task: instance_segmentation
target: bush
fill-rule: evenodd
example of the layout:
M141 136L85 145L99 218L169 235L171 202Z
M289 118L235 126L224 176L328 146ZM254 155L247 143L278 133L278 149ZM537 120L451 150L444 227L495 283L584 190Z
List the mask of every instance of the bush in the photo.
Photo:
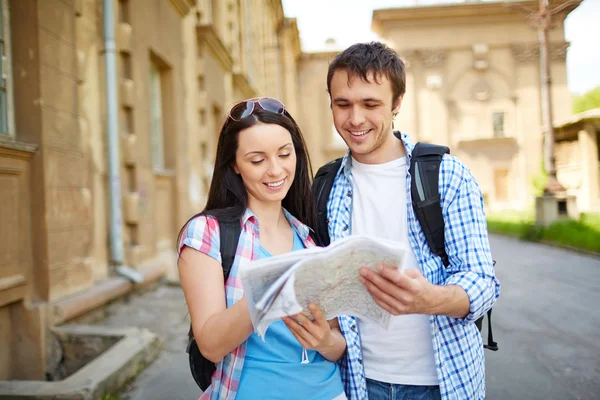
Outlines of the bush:
M528 229L528 223L516 221L509 221L495 220L488 218L488 229L493 232L501 233L512 236L521 237L523 236L524 231Z
M488 216L488 229L493 232L519 237L524 240L533 241L544 241L569 246L594 252L600 253L600 214L582 214L580 219L577 221L570 220L558 221L547 227L536 226L530 213L516 213L512 211L507 213L495 214Z

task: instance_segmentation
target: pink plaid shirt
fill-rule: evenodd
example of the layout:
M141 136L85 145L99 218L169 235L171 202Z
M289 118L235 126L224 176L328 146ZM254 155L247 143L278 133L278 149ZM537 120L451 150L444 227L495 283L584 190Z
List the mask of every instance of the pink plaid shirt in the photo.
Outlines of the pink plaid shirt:
M241 220L242 228L234 261L228 278L225 284L226 306L230 307L242 298L244 293L239 275L239 269L241 264L258 259L260 246L259 237L259 219L247 208ZM246 352L246 341L229 353L218 365L212 377L212 383L200 397L200 400L209 399L235 399L238 389ZM179 245L179 252L186 246L195 249L213 258L221 264L219 223L216 218L209 216L199 216L190 221ZM309 234L309 228L283 209L284 214L303 242L306 248L316 246Z

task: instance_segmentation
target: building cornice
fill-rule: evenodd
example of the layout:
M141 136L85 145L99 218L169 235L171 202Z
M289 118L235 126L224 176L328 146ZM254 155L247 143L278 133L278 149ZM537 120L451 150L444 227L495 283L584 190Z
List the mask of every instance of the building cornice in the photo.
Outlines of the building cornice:
M592 122L597 124L600 123L600 108L596 108L576 114L575 114L565 119L553 122L555 129L560 130L566 130L575 125L583 123Z
M198 44L201 46L206 45L220 65L226 71L231 72L234 64L233 58L220 38L213 25L203 25L201 24L196 26Z
M529 0L527 1L518 1L478 2L424 6L383 9L374 10L372 20L372 30L382 37L386 37L386 24L391 23L408 23L412 22L423 23L438 23L444 20L451 22L461 19L481 19L487 17L517 19L523 21L525 17L522 10L523 8L537 10L537 1ZM560 12L565 17L580 4L574 3ZM559 3L555 0L551 0L550 3Z
M316 52L312 52L302 53L302 58L308 60L324 60L329 61L331 60L343 50L339 50L341 51L332 51Z
M534 62L539 62L539 44L535 43L516 43L510 45L511 52L516 60L521 63ZM550 43L549 49L550 59L553 61L566 61L567 51L570 45L569 41L560 43Z
M182 17L186 16L189 12L191 8L196 6L197 4L197 0L170 0L171 5L180 13Z
M272 6L274 13L275 16L274 21L275 25L274 28L276 32L278 31L278 27L284 24L285 18L282 1L280 0L272 0Z
M302 54L300 35L298 27L296 18L286 18L284 21L284 26L291 36L291 43L293 47L293 53L298 59Z

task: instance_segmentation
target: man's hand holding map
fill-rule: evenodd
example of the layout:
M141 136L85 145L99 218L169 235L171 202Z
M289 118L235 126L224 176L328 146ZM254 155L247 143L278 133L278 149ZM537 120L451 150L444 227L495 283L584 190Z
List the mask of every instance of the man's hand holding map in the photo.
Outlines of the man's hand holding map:
M311 302L321 308L327 320L345 314L368 319L387 329L391 315L376 304L359 278L359 268L364 267L375 269L378 264L403 266L408 249L400 243L360 236L351 236L335 242L326 248L314 248L297 251L266 259L259 260L240 266L240 274L255 331L263 337L269 325L285 316L291 316L301 312L312 318L307 305Z

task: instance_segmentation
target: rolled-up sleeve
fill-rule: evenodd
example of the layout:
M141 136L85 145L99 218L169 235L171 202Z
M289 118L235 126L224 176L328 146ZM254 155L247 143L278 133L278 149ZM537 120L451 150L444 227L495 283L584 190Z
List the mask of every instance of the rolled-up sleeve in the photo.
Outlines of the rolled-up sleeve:
M445 245L450 264L447 269L448 274L445 284L450 285L456 285L464 289L470 301L470 312L465 318L458 320L465 323L477 320L494 305L500 293L500 284L496 277L489 244L483 201L480 188L469 170L458 162L460 166L456 168L453 182L459 182L455 185L450 184L446 186L451 194L451 200L443 206L445 225Z
M178 249L179 255L185 246L201 252L211 257L220 263L222 263L220 249L220 234L218 222L216 218L202 215L196 217L189 221L181 237Z

